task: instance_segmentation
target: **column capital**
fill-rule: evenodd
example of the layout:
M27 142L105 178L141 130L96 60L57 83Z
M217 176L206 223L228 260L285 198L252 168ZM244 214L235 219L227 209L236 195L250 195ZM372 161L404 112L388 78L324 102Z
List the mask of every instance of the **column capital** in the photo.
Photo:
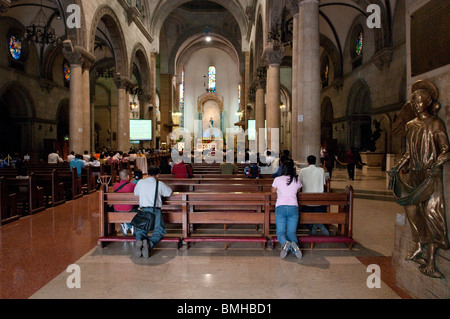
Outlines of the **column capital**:
M140 95L139 95L138 99L140 103L150 103L152 100L152 94L150 93L144 93Z
M280 42L276 41L271 41L266 48L265 53L265 58L268 65L279 64L281 64L283 58L285 53L285 48Z
M73 46L72 41L70 40L65 40L63 43L63 52L64 56L68 61L70 65L80 65L84 68L91 68L95 62L96 58L84 48L80 46Z
M134 84L132 80L125 76L120 75L120 73L116 73L114 77L114 81L118 89L123 89L128 90L134 86Z

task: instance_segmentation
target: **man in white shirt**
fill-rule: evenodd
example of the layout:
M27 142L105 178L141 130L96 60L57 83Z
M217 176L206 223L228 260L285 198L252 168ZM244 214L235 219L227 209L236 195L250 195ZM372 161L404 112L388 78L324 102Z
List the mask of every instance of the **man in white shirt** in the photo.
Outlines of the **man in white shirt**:
M158 180L158 175L160 171L158 167L152 166L148 171L149 177L141 180L137 184L134 190L134 194L139 197L139 204L141 209L148 214L150 214L154 220L154 227L151 238L148 235L148 231L143 230L138 228L136 231L136 245L134 253L134 256L138 258L142 256L148 258L150 252L156 244L158 244L166 234L166 232L161 209L162 205L162 197L169 197L172 193L172 189L162 182ZM156 196L156 204L154 204L155 196L155 192L157 183L158 181L158 192ZM159 209L152 210L154 206Z
M60 157L58 152L53 152L48 155L48 163L53 164L55 164L63 162L63 159Z
M67 161L70 162L75 159L75 153L73 150L70 154L70 155L67 156Z
M309 166L300 170L300 175L299 173L300 180L303 186L301 191L304 193L324 193L325 177L325 172L323 168L316 166L316 157L312 155L307 158ZM327 206L302 206L302 212L327 212ZM313 224L311 231L312 235L317 235L317 227L321 230L322 235L328 236L329 232L327 228L322 224Z

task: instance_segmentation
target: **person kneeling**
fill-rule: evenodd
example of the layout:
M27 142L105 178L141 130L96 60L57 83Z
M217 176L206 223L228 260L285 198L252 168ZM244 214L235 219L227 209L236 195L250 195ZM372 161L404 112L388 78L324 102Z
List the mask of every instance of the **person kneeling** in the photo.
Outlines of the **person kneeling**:
M142 211L150 215L152 227L152 236L149 238L148 231L138 228L136 230L136 245L133 255L137 258L141 257L148 258L151 250L162 240L166 233L166 232L161 209L162 205L162 197L169 197L172 193L172 189L162 182L158 180L158 176L161 170L157 167L153 166L148 169L149 177L138 182L134 190L134 194L139 197L139 204Z

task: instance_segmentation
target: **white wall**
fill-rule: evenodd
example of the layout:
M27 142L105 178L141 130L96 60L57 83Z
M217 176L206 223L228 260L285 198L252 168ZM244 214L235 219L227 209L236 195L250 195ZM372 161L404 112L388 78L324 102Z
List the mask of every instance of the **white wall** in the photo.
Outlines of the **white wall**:
M238 87L240 78L238 73L238 69L232 59L228 54L221 50L213 48L205 48L194 53L185 67L185 126L192 134L194 131L194 122L197 118L197 105L198 97L206 92L207 78L203 78L208 75L208 69L210 65L214 65L216 69L217 94L223 96L224 100L224 110L223 114L224 122L224 129L234 127L234 123L239 122L239 117L235 114L238 108Z

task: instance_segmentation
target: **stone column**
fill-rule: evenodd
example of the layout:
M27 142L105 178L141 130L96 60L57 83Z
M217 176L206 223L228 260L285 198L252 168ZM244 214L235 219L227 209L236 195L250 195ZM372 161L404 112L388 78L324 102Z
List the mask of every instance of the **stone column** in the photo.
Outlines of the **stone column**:
M83 100L83 146L84 150L91 152L92 151L91 142L91 135L92 131L91 120L91 107L90 98L91 100L90 91L90 70L92 66L92 62L85 59L82 70Z
M302 0L299 2L298 45L298 78L297 82L298 110L298 117L300 117L297 129L298 140L297 144L299 157L298 160L302 166L306 166L306 160L309 155L313 155L320 159L320 145L321 131L320 108L320 93L321 89L320 68L320 45L319 22L319 0Z
M84 88L83 66L86 60L94 60L95 58L82 48L73 46L71 40L66 40L63 44L63 52L70 65L71 71L71 75L69 99L69 151L73 151L78 154L82 154L85 149L85 129L84 123L85 98ZM90 98L88 89L87 98ZM89 78L86 82L89 84ZM88 132L91 131L89 127Z
M274 141L274 143L278 143L278 145L272 145L272 131L277 129L280 131L281 122L280 119L280 67L285 50L283 46L273 40L266 52L266 56L268 67L267 71L266 106L266 114L268 134L267 135L267 146L269 150L274 149L279 150L279 141Z
M120 75L116 75L115 82L117 86L118 92L118 99L117 122L117 132L118 150L126 152L130 149L130 136L129 134L130 126L129 89L132 87L133 83L129 78Z
M157 53L153 52L152 52L150 56L150 92L151 98L150 105L153 106L150 111L151 112L150 117L153 121L153 137L152 146L153 148L157 148L160 146L157 143L156 139L157 133L157 122L156 111L157 105L156 100L157 102L156 78L157 80L156 73L156 65Z
M265 88L266 82L265 84L265 79L261 78L257 78L256 81L255 107L255 125L256 133L258 137L258 142L259 152L262 153L265 151L266 145L265 136L260 134L261 130L265 128Z
M250 88L250 76L251 78L250 69L250 52L245 52L245 72L244 76L245 80L245 85L241 89L242 94L241 95L243 102L244 119L246 122L246 126L245 126L247 129L247 121L249 117L247 106L249 103L249 97L248 93Z
M298 29L299 17L298 13L293 16L293 29L292 68L292 122L291 129L292 141L291 146L292 144L291 154L294 161L298 161L299 159L298 148L299 146L297 142L299 137L298 134L298 89L296 84L298 76Z

